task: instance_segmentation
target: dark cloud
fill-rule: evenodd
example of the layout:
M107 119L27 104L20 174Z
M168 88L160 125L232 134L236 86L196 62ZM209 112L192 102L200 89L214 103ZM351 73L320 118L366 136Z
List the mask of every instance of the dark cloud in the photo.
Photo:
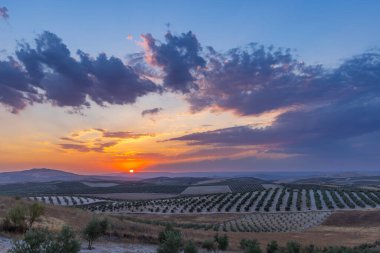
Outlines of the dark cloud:
M37 37L34 47L26 43L20 44L16 53L17 59L0 62L3 67L0 73L0 87L2 96L0 102L11 108L11 112L17 112L33 102L43 102L48 101L55 105L76 108L90 107L90 100L102 106L110 104L130 104L135 103L137 98L152 92L161 92L161 88L149 80L136 73L133 68L125 64L119 59L115 57L107 57L104 53L93 58L81 51L76 52L80 60L73 57L70 51L58 36L49 32L45 32Z
M192 110L195 111L210 107L217 107L223 110L232 110L241 115L254 115L284 107L302 105L306 103L312 103L317 97L317 102L322 102L333 84L327 82L322 80L327 73L321 66L308 66L297 60L289 49L276 49L272 46L266 47L252 44L244 48L239 48L231 50L224 54L220 54L210 50L207 67L202 72L202 78L199 82L199 91L191 93L188 99L191 105Z
M178 92L186 93L198 88L194 72L197 72L206 65L206 60L201 55L201 51L202 49L195 35L191 32L181 34L177 36L169 32L165 36L165 43L161 43L153 38L151 34L146 34L142 36L144 41L143 44L146 50L146 59L151 65L161 67L164 73L164 78L163 82L164 86L173 91Z
M287 112L280 115L271 126L263 128L254 128L250 126L241 126L191 134L172 139L179 141L185 141L192 145L237 146L246 145L259 147L263 152L274 153L285 153L294 155L333 156L349 156L361 159L367 154L374 154L372 150L378 149L377 138L380 134L380 54L375 51L359 55L346 60L338 67L334 69L324 69L318 66L308 67L292 59L290 55L281 51L273 53L273 49L258 48L249 53L238 50L229 53L229 58L224 61L216 60L213 67L205 78L205 86L201 87L200 92L191 94L189 98L194 110L210 107L218 107L224 110L232 110L242 115L254 115L278 109L288 108Z
M155 115L162 111L163 109L159 107L156 108L148 109L142 111L141 113L142 117L146 116L147 115Z
M5 20L9 18L9 15L7 7L0 7L0 18L5 19Z
M186 141L193 145L207 145L230 146L255 145L262 145L279 149L284 149L289 150L294 149L300 152L299 147L303 148L328 145L338 141L372 133L380 130L380 117L376 116L380 113L380 100L368 102L366 101L356 101L351 104L318 107L314 109L288 112L283 114L277 118L273 125L263 128L253 128L250 126L241 126L191 134L172 139L178 141Z
M41 98L36 87L35 87L29 83L25 72L16 60L12 58L8 58L8 60L2 61L0 59L0 102L8 108L11 112L16 113L25 108L29 104L33 104L33 102L37 102L41 101Z

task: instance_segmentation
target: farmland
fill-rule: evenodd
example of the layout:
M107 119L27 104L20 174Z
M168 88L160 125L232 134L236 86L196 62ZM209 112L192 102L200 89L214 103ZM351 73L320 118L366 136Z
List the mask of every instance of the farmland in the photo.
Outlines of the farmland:
M326 188L301 188L277 187L258 191L191 196L187 196L156 200L126 201L111 201L107 203L97 204L92 204L85 207L89 210L96 212L129 213L170 213L174 214L185 213L242 213L261 212L265 213L282 212L328 211L339 210L380 208L380 192L376 191L362 190Z
M179 227L224 232L300 232L322 224L333 212L341 210L363 210L380 208L380 192L367 190L350 188L295 186L278 186L271 184L269 188L254 191L240 192L229 192L216 194L192 195L179 196L170 198L143 200L126 200L104 199L88 196L64 195L66 196L56 195L32 197L32 199L55 205L74 205L95 213L115 215L134 214L177 215L201 215L224 214L228 215L223 219L204 222L174 224ZM152 221L157 225L164 225L169 222ZM134 222L146 223L146 221L135 217Z
M106 201L98 198L94 198L82 196L37 196L35 197L29 197L30 200L33 200L45 203L45 204L49 204L67 206L71 206L84 205L102 202Z

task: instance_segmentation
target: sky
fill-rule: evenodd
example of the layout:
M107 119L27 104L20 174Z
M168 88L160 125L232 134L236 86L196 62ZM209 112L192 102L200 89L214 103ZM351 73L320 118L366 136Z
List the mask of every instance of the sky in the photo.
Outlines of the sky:
M380 1L228 1L224 0L192 1L173 0L117 1L93 0L73 1L28 1L0 0L0 172L43 167L87 174L126 172L132 169L136 172L279 171L349 171L378 170L380 162L380 27Z

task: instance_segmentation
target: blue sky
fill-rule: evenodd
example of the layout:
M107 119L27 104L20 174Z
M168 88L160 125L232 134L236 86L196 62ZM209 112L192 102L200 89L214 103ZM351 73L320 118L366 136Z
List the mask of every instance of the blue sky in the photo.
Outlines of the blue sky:
M1 25L0 39L8 50L14 49L16 40L26 39L30 41L39 33L45 30L54 32L66 41L70 48L76 49L81 48L90 53L106 52L106 53L120 56L140 50L135 44L126 40L127 35L139 36L144 33L151 33L156 37L162 37L167 29L166 24L170 22L170 30L179 33L191 30L195 33L203 45L210 45L219 50L224 50L254 42L296 49L301 58L310 63L336 64L339 60L380 45L380 27L375 24L380 24L380 3L376 1L232 1L215 0L205 1L103 1L99 0L69 1L0 1L10 12L9 26Z
M154 171L255 170L376 170L380 161L380 57L380 1L225 1L219 0L169 1L107 1L103 0L61 1L28 1L0 0L0 117L1 127L0 138L5 145L0 145L0 171L36 167L48 167L84 173L137 170Z

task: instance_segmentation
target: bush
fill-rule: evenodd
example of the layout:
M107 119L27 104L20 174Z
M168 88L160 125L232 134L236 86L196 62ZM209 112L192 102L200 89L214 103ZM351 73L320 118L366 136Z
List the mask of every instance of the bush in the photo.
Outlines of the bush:
M202 244L202 248L208 251L209 252L215 250L216 250L216 248L214 242L211 240L205 240Z
M80 243L76 238L74 231L69 227L68 226L64 226L58 235L56 239L56 244L59 251L55 251L58 253L75 253L80 251Z
M9 210L3 222L3 229L7 228L9 232L20 232L24 233L26 231L27 227L26 218L27 220L26 214L26 210L25 206L19 205L17 205Z
M277 241L271 241L271 242L267 244L267 253L274 253L278 251L279 247Z
M229 242L228 238L226 234L222 236L219 236L217 233L214 237L214 241L215 241L217 245L217 249L220 250L224 251L225 250L228 248Z
M245 253L261 253L261 249L259 244L257 240L252 240L242 239L240 242L240 247L244 252Z
M184 253L198 253L198 249L197 248L193 243L192 241L189 241L184 248Z
M179 253L181 248L182 242L182 238L181 233L179 233L176 231L165 231L164 234L164 238L161 242L157 251L157 253Z
M93 242L101 236L105 234L108 226L108 222L106 219L100 220L96 218L91 219L84 229L83 234L84 238L88 241L88 249L92 249L92 246Z
M53 236L48 230L28 230L25 235L23 240L16 241L13 246L9 251L9 253L75 253L79 252L80 248L80 243L75 239L75 235L73 231L68 227L64 227L57 236Z
M287 250L288 253L300 253L301 245L298 243L294 241L289 241L286 246Z

